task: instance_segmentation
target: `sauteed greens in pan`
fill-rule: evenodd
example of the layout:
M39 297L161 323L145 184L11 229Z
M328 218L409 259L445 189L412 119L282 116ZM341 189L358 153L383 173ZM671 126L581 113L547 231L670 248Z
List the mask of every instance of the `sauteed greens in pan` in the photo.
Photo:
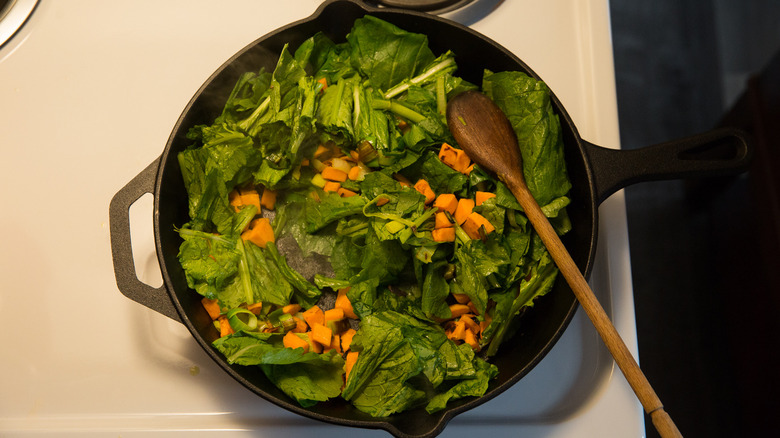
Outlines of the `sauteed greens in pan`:
M193 127L189 135L194 144L178 156L189 199L190 221L178 230L183 240L179 255L189 286L200 294L220 336L213 344L231 363L259 367L272 382L304 407L339 396L372 416L385 416L421 405L431 413L457 398L483 395L498 370L488 360L511 334L519 315L551 289L558 270L507 188L470 161L450 135L444 115L447 100L459 92L478 87L454 75L457 68L453 52L435 56L423 35L407 32L369 15L356 21L345 42L335 42L317 33L295 50L285 46L274 71L246 72L241 76L213 124ZM480 88L506 112L519 138L528 186L561 235L570 229L566 208L570 186L564 163L560 126L545 85L522 72L485 72ZM302 272L323 258L328 261L320 272Z

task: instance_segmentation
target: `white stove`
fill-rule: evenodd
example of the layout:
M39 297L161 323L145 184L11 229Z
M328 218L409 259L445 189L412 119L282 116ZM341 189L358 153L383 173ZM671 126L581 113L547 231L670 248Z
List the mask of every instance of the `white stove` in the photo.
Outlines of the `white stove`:
M224 373L196 343L184 326L122 296L115 283L109 238L108 205L114 194L161 154L170 133L187 102L210 74L238 50L271 30L310 15L319 6L319 0L287 0L283 2L182 0L164 1L40 0L24 26L0 50L0 191L3 203L0 222L4 235L0 261L0 346L0 437L164 436L299 437L388 436L385 432L339 427L300 417L259 398ZM581 310L556 346L535 369L507 392L450 422L442 437L644 437L643 410ZM608 1L477 0L442 14L463 22L505 46L534 69L557 94L586 140L605 146L619 146ZM620 191L600 206L599 248L591 283L635 357L637 350L624 200ZM146 195L131 207L132 237L139 278L155 287L162 283L153 243L151 195Z

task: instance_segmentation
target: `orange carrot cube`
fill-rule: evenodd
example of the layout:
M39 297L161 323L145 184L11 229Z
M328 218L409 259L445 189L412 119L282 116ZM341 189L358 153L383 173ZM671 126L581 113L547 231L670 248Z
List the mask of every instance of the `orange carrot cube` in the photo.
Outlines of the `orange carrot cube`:
M434 228L438 229L443 228L448 228L453 227L453 223L449 220L445 212L437 212L435 216Z
M221 310L218 303L218 300L214 299L210 299L204 296L201 300L203 306L213 321L214 320L218 319L221 313Z
M251 222L248 229L241 234L242 240L248 240L260 247L265 248L268 242L274 242L275 240L273 229L268 219L263 217L255 219Z
M326 326L321 324L314 324L311 328L310 336L311 340L316 342L323 346L330 346L332 339L332 330Z
M432 203L435 199L435 194L426 180L420 179L415 183L414 188L419 192L425 197L425 205Z
M492 198L496 196L494 193L489 192L477 191L475 195L475 198L476 206L478 206L488 199Z
M265 208L273 211L275 206L277 195L278 194L274 191L267 188L263 190L262 196L260 199L260 205Z
M325 324L324 313L320 307L315 305L309 309L303 312L302 316L306 322L310 327L314 327L315 324L323 325Z
M458 200L457 207L454 214L454 218L458 224L462 224L466 221L467 217L471 214L475 205L475 201L471 199L466 198L462 198Z
M297 334L293 332L287 332L283 338L283 343L284 347L293 349L298 348L303 348L304 352L308 352L310 348L309 342L301 337Z
M455 229L451 227L449 228L439 228L432 230L432 239L437 242L455 242Z
M331 166L327 166L322 170L321 174L323 178L329 181L342 182L346 181L348 178L348 174L341 170L335 168Z
M458 203L458 201L455 195L448 193L440 194L433 203L433 207L437 208L439 212L447 212L451 214L455 213Z

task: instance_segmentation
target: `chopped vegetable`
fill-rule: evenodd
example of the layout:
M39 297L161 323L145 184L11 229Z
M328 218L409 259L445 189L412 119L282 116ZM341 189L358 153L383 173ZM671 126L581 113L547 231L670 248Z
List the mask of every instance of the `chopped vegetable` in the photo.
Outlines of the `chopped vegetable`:
M308 352L310 347L309 342L301 337L296 333L292 332L288 332L283 338L283 343L284 347L293 349L298 348L303 348L304 352Z
M420 179L415 183L414 188L425 197L425 204L430 204L435 200L436 196L427 181Z
M432 231L432 237L434 241L439 242L455 242L455 229L450 227L451 228L437 228Z
M496 196L494 193L481 191L477 191L475 194L475 202L476 206L479 206L488 199L493 198Z
M177 155L188 197L190 221L176 229L183 240L178 253L189 286L198 294L220 337L212 343L231 365L256 366L281 390L304 407L339 397L368 415L384 417L422 404L429 413L444 408L451 399L483 395L499 370L487 361L509 337L513 320L553 287L558 271L513 197L496 178L479 170L452 138L443 115L449 97L478 87L456 76L454 53L433 54L424 35L410 33L369 15L356 20L345 41L336 42L319 33L297 48L283 47L274 69L241 73L219 116L212 124L190 127L191 146ZM522 72L484 72L480 89L508 114L523 154L524 172L530 191L555 220L559 233L568 231L568 183L559 124L546 85ZM303 257L314 256L330 261L330 273L297 271L287 259L295 245ZM291 245L276 246L277 237L292 240Z
M461 224L464 231L473 239L479 239L483 236L480 233L480 229L484 229L485 235L495 231L495 227L483 216L476 212L471 212L466 218L462 224Z
M275 242L274 233L269 221L266 217L262 217L253 220L250 224L248 229L241 234L242 239L250 241L259 247L264 248L270 242Z
M211 299L204 296L201 301L205 309L213 321L219 318L221 314L221 310L217 299Z
M458 205L458 201L455 195L450 193L443 193L438 196L432 206L436 208L441 212L447 212L451 214L455 214L456 209Z
M260 200L260 206L269 210L274 210L275 205L276 201L276 192L267 188L263 190L261 199Z
M448 166L457 171L464 174L470 173L469 167L471 164L471 160L463 150L455 148L446 143L443 143L438 154L440 160Z
M458 200L457 207L454 213L454 219L457 224L462 225L473 211L475 204L474 200L467 198L462 198Z

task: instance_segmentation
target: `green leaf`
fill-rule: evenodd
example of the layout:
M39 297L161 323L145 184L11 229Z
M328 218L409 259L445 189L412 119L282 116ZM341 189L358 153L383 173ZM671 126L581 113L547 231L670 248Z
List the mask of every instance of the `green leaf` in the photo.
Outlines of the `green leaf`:
M281 335L255 334L240 333L219 338L213 344L226 358L229 363L248 366L259 365L269 379L284 392L304 407L339 396L343 382L343 370L344 362L341 356L333 353L328 354L304 353L302 349L284 348L281 344Z
M515 131L522 156L524 176L529 189L540 205L544 205L556 198L566 195L571 187L566 168L560 122L553 108L549 88L543 83L521 72L504 72L494 73L486 72L483 81L483 91L502 109L509 119Z
M417 75L433 62L435 56L428 46L428 41L425 35L407 32L390 23L371 16L366 16L355 21L352 30L346 37L350 45L352 66L365 78L369 78L370 84L374 87L385 90L407 79Z

